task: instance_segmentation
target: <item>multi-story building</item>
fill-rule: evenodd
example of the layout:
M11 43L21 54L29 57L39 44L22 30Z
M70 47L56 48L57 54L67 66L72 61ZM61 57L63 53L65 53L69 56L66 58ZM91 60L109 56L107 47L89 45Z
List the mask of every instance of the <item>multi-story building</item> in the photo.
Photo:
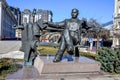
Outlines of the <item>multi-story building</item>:
M15 24L19 26L21 23L21 13L20 9L16 7L10 6L10 8L12 12L13 13L16 20L17 20L17 24ZM17 29L16 29L15 33L15 37L18 39L21 38L21 30Z
M34 9L32 10L34 11L28 10L30 9L25 9L21 14L21 24L26 23L39 21L37 20L42 19L44 21L52 21L52 14L53 16L52 11L39 9L38 10ZM17 36L20 37L21 37L21 35ZM18 34L18 33L17 32L17 34ZM20 34L20 33L19 32L19 34Z
M35 22L40 19L50 21L52 21L52 12L48 10L44 10L40 9L36 11L36 9L34 14L33 11L28 10L30 9L25 9L22 13L22 21L20 22L25 23L33 22L33 17Z
M18 25L22 24L21 23L21 12L19 8L17 7L10 6L11 11L14 15L14 16L17 21Z
M15 36L15 30L11 27L15 24L17 24L17 21L14 15L11 11L11 10L9 6L5 0L0 0L0 40L10 38L14 38Z
M120 0L115 0L114 11L114 19L113 23L114 21L113 32L113 46L116 47L119 45L120 45Z
M29 23L31 18L31 11L29 9L25 9L21 14L21 22L24 23Z

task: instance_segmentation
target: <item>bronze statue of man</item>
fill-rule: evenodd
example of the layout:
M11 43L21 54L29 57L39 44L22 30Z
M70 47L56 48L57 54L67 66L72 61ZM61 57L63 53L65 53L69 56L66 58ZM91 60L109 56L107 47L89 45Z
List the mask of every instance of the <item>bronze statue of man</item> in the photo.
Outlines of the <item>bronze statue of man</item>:
M64 29L61 37L61 42L59 48L59 49L56 54L54 59L53 62L60 62L62 59L63 54L66 49L67 49L67 51L69 54L73 54L74 48L74 46L81 43L81 38L82 28L83 28L87 27L81 23L84 21L78 19L79 10L75 8L73 10L72 8L71 16L73 16L69 19L65 19L64 21L60 22L52 23L54 22L43 22L49 25L48 26L56 28L62 28ZM78 47L75 47L75 51L77 52L76 55L76 57L79 57L79 52Z
M33 23L29 22L31 23L25 23L21 25L12 27L15 29L21 29L22 31L22 50L25 54L24 55L24 65L27 66L32 66L34 62L34 60L36 56L36 53L37 49L36 51L37 44L40 45L37 43L41 43L39 41L40 33L41 29L42 30L43 25L42 24L42 20L39 20L39 24L38 22Z

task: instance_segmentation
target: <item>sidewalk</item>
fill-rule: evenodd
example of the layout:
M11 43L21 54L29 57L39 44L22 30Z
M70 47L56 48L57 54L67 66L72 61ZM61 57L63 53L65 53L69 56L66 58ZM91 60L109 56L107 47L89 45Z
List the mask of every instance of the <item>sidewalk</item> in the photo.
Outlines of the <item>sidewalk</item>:
M0 41L0 54L8 53L9 52L14 51L18 51L20 49L21 45L21 41Z
M24 52L18 51L12 51L4 54L0 54L0 58L9 58L20 59L24 59Z

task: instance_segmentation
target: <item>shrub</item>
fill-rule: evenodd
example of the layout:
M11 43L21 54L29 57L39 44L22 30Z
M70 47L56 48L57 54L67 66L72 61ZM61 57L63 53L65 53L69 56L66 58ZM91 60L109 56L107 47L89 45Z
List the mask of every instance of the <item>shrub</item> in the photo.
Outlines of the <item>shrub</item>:
M98 50L98 54L96 58L96 60L98 60L101 64L101 69L107 72L116 73L120 73L120 51L119 50L115 51L109 48L103 47L105 48L102 48Z
M116 55L115 67L114 65L115 68L115 72L117 73L120 73L120 50L117 50L116 53L117 57Z
M20 61L22 60L18 60L7 58L4 58L0 59L0 78L4 78L8 75L7 74L14 72L15 72L19 69L22 68L22 65L18 64L16 64L16 61Z

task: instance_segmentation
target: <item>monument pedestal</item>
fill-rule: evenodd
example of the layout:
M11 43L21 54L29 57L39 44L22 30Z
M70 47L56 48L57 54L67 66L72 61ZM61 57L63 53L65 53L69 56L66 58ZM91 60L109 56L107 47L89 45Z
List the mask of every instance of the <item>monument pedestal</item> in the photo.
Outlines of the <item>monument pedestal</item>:
M74 74L72 73L77 74L98 74L100 71L100 63L98 62L93 61L93 62L82 61L82 62L76 59L76 60L68 62L69 61L64 61L56 63L54 63L53 64L52 59L46 59L46 57L40 57L38 56L35 60L34 66L37 70L40 76L45 76L46 74L46 76L50 75L48 76L53 75L57 76L56 75L58 76L64 74L72 74L70 73Z
M54 59L50 59L42 56L37 56L34 62L34 66L32 67L25 67L19 71L15 73L14 74L7 77L6 80L15 80L13 79L22 80L83 80L88 78L95 77L95 78L101 75L102 76L104 76L100 74L101 70L100 72L100 63L94 61L92 62L88 62L88 60L82 61L77 59L73 61L69 62L65 60L60 61L62 62L54 63L51 61Z

